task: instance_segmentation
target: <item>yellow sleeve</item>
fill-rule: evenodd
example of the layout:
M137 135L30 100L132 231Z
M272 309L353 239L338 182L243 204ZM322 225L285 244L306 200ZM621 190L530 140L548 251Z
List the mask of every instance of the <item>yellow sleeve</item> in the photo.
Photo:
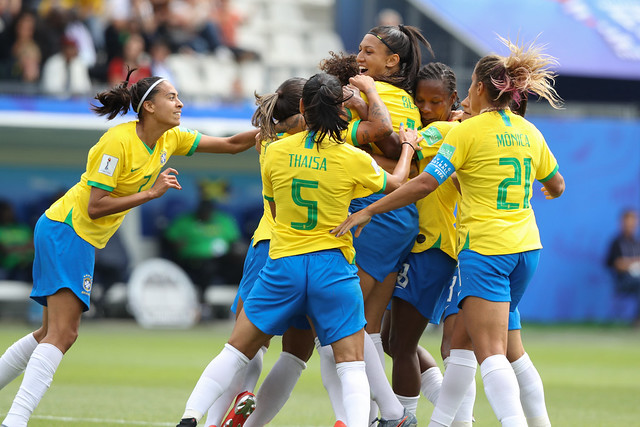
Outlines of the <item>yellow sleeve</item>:
M123 172L125 152L124 146L120 140L112 137L111 133L107 131L100 140L89 152L86 172L88 185L96 187L111 192L116 188L120 176Z

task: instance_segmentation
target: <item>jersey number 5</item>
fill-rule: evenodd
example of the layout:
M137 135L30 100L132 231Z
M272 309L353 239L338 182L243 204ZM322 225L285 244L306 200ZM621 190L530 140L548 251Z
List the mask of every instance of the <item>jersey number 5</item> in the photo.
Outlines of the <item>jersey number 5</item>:
M510 158L499 158L499 165L511 165L514 169L514 177L506 178L498 185L497 204L497 209L502 210L520 209L520 203L507 202L507 188L512 185L522 185L522 166L518 158L508 157ZM524 197L522 206L523 210L529 208L529 197L531 190L531 182L532 158L524 158L523 161L525 171L524 188Z
M292 181L292 198L294 203L299 206L307 208L307 220L305 223L299 222L291 222L291 227L298 230L312 230L317 225L318 213L318 202L314 200L307 200L302 197L301 192L301 188L309 188L314 189L318 188L318 181L304 180L294 178Z

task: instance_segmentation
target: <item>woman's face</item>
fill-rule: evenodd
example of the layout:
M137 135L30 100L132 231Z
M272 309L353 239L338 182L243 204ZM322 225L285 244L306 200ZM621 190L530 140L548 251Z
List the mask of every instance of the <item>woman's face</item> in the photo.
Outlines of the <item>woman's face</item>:
M481 108L480 99L481 101L480 87L482 83L478 81L475 71L472 75L472 79L468 94L469 111L472 116L479 114Z
M375 80L380 77L390 74L391 68L389 65L389 61L394 54L389 55L389 51L385 44L372 34L366 34L359 45L359 52L356 58L360 73L370 76Z
M450 94L448 89L445 85L445 82L441 80L431 80L423 79L418 81L416 91L415 102L420 111L422 123L423 127L435 121L445 121L449 120L452 106L456 99L456 93Z
M171 127L180 125L181 113L183 103L179 100L177 91L173 85L167 81L164 81L157 86L158 90L153 99L153 112L157 121L171 125Z
M468 95L462 102L461 100L461 105L463 108L463 114L461 120L462 121L466 120L472 116L470 108L469 99Z

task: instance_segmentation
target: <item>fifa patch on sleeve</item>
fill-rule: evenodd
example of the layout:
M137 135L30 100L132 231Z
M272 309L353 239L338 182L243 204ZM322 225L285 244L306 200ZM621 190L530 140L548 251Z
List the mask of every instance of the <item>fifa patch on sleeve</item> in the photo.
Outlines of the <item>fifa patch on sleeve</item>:
M112 177L119 160L119 159L113 156L107 155L109 154L104 154L102 158L98 172L106 175Z
M452 157L456 149L456 148L448 144L443 143L438 152L439 156L441 154L445 159L451 160Z
M455 169L451 162L445 157L439 153L433 159L429 164L425 167L424 172L431 174L441 185L455 170Z
M431 146L435 144L443 139L441 132L435 127L431 126L421 132L421 135L424 139L427 145Z

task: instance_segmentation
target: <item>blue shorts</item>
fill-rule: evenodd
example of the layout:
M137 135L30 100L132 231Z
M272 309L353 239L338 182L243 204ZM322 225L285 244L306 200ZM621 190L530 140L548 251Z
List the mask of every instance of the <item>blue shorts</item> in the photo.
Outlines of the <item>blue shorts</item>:
M394 291L393 297L402 299L413 305L425 319L434 320L438 323L443 312L438 313L436 309L443 293L443 290L447 290L458 263L448 255L439 249L433 248L422 252L409 254L403 264L402 269L398 274Z
M262 240L254 246L251 243L244 262L242 279L239 285L238 291L230 310L237 315L237 308L240 298L244 302L247 298L257 279L260 272L266 263L268 256L270 245L270 240ZM292 326L298 329L310 329L310 324L305 316L299 316L292 320Z
M242 279L241 279L236 297L231 307L231 312L236 313L239 298L244 302L251 291L260 271L267 262L270 245L270 240L263 240L259 242L254 246L252 241L246 255L243 267Z
M483 255L469 249L461 250L459 255L460 281L460 292L458 296L458 306L467 296L473 296L496 302L510 302L510 311L515 311L538 265L540 249L518 253L502 255Z
M442 294L435 311L438 321L432 320L430 323L439 324L440 317L444 321L449 315L457 314L459 310L458 303L458 295L460 291L459 269L455 268L455 273L449 282L449 285ZM517 307L514 311L509 313L509 321L508 330L517 330L521 329L520 313Z
M373 216L372 220L361 232L360 237L352 239L356 254L356 265L379 282L383 281L387 275L400 269L404 260L413 247L418 231L418 214L417 207L413 204L385 213ZM349 210L352 213L362 209L384 196L379 194L375 194L367 197L352 200Z
M50 220L43 214L39 219L35 227L34 234L35 257L33 267L33 287L30 297L43 306L47 306L46 297L53 295L61 289L68 288L80 299L84 306L84 312L90 308L90 295L92 287L95 261L95 247L78 236L72 228L66 223Z
M263 332L272 335L282 335L292 324L292 320L297 316L308 315L313 323L318 337L322 345L327 345L358 332L365 326L364 303L356 266L349 263L338 249L333 249L274 259L269 258L244 303L244 311L250 321Z

